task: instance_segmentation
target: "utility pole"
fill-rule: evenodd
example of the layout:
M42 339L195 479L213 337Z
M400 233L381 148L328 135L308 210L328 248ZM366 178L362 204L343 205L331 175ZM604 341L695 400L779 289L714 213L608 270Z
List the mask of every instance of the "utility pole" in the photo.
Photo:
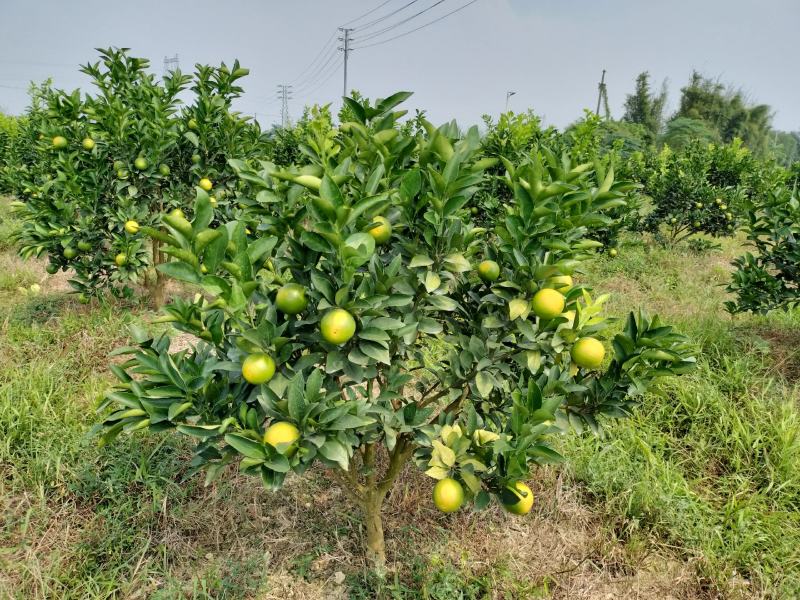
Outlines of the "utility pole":
M337 38L343 43L338 49L344 53L344 58L343 97L347 96L348 59L351 51L350 44L351 41L350 34L353 30L352 28L338 28L342 33L342 37Z
M173 57L169 57L165 56L163 64L163 74L164 76L168 75L171 71L179 70L179 57L177 53Z
M286 128L290 125L288 102L292 97L292 85L280 84L277 86L278 90L278 99L281 100L281 119L282 127Z
M507 91L506 96L505 108L505 112L508 112L508 108L509 102L510 97L516 94L516 92L514 91Z
M606 71L607 70L603 69L600 83L598 85L598 95L596 111L595 112L598 117L600 108L601 100L605 96L607 99L606 92L606 85L604 81L605 77Z

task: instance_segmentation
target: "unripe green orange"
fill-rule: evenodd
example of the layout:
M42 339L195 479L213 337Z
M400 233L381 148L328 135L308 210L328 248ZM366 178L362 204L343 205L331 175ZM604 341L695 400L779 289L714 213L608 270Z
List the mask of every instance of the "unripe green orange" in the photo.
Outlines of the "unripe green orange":
M517 498L517 502L503 502L504 508L509 512L516 515L524 515L529 513L532 507L534 501L534 497L533 493L527 485L521 481L517 481L512 485L507 488L509 495Z
M585 337L579 339L573 346L571 352L571 356L574 363L583 368L594 369L601 365L605 354L605 349L602 343L597 339L590 337Z
M145 157L140 156L135 159L134 164L135 168L139 170L145 170L148 166L148 162Z
M188 128L192 130L196 130L198 127L197 121L193 118L188 120Z
M58 149L63 149L67 147L68 143L67 139L63 136L58 135L52 138L52 144L53 148Z
M375 216L368 232L374 239L376 244L384 244L390 240L392 233L392 227L390 222L386 217L380 216Z
M613 248L612 247L609 251L609 254L611 258L616 257L618 253L617 249Z
M199 187L205 191L207 192L211 190L213 186L213 185L210 179L206 178L202 178L199 182Z
M531 308L536 315L544 319L551 319L557 317L563 312L565 305L565 299L562 293L556 290L548 288L545 288L538 291L534 296L531 304Z
M294 424L284 421L280 421L274 423L268 427L264 434L263 441L277 449L279 449L284 452L300 438L300 432Z
M553 289L562 293L566 293L573 285L573 278L569 275L558 275L548 279L547 283L552 286Z
M127 264L128 258L126 253L118 253L115 257L114 259L115 263L118 267L121 267Z
M245 380L254 385L259 385L270 381L275 374L276 366L272 357L265 353L250 354L243 362L242 367L242 374Z
M488 282L498 280L500 273L500 268L497 262L490 260L485 260L478 264L477 271L479 276L483 281Z
M158 168L160 175L164 176L168 176L169 175L171 171L169 166L165 164L160 164Z
M330 343L340 345L345 343L353 337L356 328L356 324L352 315L347 311L341 308L335 308L326 313L323 317L320 323L320 331L323 338Z
M93 139L89 137L82 139L82 146L85 150L89 151L93 149L95 147L95 143Z
M66 247L63 251L63 256L68 259L72 259L76 257L78 253L78 252L75 248L71 247Z
M169 212L172 216L181 218L185 218L185 214L180 208L176 208Z
M83 251L81 252L86 252L92 249L92 245L88 241L82 240L77 243L78 250Z
M451 478L445 478L438 481L433 490L433 500L436 507L441 511L445 513L451 513L457 511L463 503L464 497L464 491L462 485L457 481Z
M300 313L307 307L308 301L306 297L306 290L302 285L295 283L288 283L281 287L276 294L276 305L278 309L285 314L290 315L295 315Z

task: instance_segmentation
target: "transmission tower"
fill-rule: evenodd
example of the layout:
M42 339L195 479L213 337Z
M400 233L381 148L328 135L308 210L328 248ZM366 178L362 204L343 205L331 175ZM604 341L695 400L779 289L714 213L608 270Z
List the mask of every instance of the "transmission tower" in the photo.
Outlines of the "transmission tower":
M165 56L163 64L163 73L165 76L171 72L179 69L179 57L177 53L173 57L169 57Z
M602 100L603 103L606 118L610 118L610 111L608 101L607 91L607 87L605 81L605 77L606 71L604 68L602 72L601 80L598 85L598 95L596 111L595 112L598 117Z
M282 127L288 127L290 123L288 102L292 97L292 85L280 84L277 86L278 90L278 98L281 102L281 119Z
M353 30L352 28L343 28L343 27L338 30L342 32L342 36L337 39L343 43L338 49L344 53L343 85L343 97L348 95L347 94L348 61L350 52L352 51L350 44L351 41L350 34Z

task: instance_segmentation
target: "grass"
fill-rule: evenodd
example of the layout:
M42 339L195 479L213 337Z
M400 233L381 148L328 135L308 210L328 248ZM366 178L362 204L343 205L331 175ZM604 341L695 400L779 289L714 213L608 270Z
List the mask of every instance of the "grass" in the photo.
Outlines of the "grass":
M89 436L97 400L109 382L107 353L125 340L127 326L152 316L135 306L79 305L52 279L44 277L40 262L22 263L8 249L0 253L0 503L5 517L0 525L0 597L12 599L191 598L352 598L356 599L553 598L787 598L800 596L800 479L800 421L797 384L800 374L799 317L795 314L731 318L721 310L729 259L740 250L737 241L727 241L721 251L701 254L640 244L624 246L619 257L595 261L581 279L612 295L607 311L620 317L639 305L656 312L691 336L702 352L696 373L662 382L632 419L612 424L605 439L568 435L561 441L570 463L537 472L532 483L537 501L528 519L511 518L494 507L479 515L465 510L449 517L434 511L429 500L431 481L410 469L390 496L385 513L390 573L378 579L360 559L361 517L317 471L289 479L280 494L265 493L259 482L231 471L209 488L187 473L188 442L172 435L126 435L110 447L99 448ZM7 248L4 237L14 226L0 223L0 249ZM16 290L41 281L41 295Z

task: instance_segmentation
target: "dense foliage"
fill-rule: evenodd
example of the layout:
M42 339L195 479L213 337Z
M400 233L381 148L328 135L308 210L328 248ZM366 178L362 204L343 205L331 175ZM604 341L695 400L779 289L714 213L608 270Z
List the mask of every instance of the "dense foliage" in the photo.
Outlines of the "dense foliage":
M473 224L470 211L490 160L483 158L477 127L462 134L451 124L436 128L420 117L418 132L399 124L396 106L410 94L400 93L371 105L347 98L353 120L335 129L309 128L301 146L310 163L302 168L265 162L255 168L242 161L231 161L245 185L245 220L215 226L208 194L198 189L193 222L175 223L164 217L165 232L158 234L177 261L159 266L160 271L203 290L191 301L177 299L167 307L164 320L195 337L198 345L175 352L168 335L138 336L137 345L118 351L129 359L113 369L120 383L108 396L104 438L109 441L122 431L173 429L199 440L192 466L206 469L211 480L229 463L260 477L270 488L280 488L288 472L302 473L317 461L364 512L368 554L379 563L384 559L381 505L404 464L411 459L437 481L433 500L444 511L457 510L465 498L482 509L494 495L510 512L525 514L534 498L522 481L536 465L561 459L548 440L568 427L599 431L605 419L629 415L654 377L689 371L694 363L686 340L656 318L632 315L611 341L612 359L604 360L608 324L600 314L605 297L594 298L570 277L598 246L591 233L608 222L607 213L625 201L612 172L540 149L508 166L503 180L512 192L503 217L490 230Z
M3 170L7 188L25 202L18 207L24 224L19 236L22 256L49 255L49 273L67 269L74 273L71 283L83 300L105 288L119 293L129 291L127 284L146 279L155 305L163 302L163 281L150 266L167 260L160 253L158 239L147 245L143 232L158 222L156 215L168 209L183 209L194 185L215 186L217 197L222 201L234 176L226 160L234 153L246 158L259 143L259 129L231 111L231 102L243 91L235 83L248 72L237 64L215 68L198 66L194 77L173 71L160 80L148 72L148 60L131 57L126 50L102 50L100 62L81 68L97 88L94 96L43 87L34 91L32 104L22 128L29 141L18 146L27 153L10 156ZM190 85L194 102L184 108L181 97ZM223 203L221 215L230 214Z

